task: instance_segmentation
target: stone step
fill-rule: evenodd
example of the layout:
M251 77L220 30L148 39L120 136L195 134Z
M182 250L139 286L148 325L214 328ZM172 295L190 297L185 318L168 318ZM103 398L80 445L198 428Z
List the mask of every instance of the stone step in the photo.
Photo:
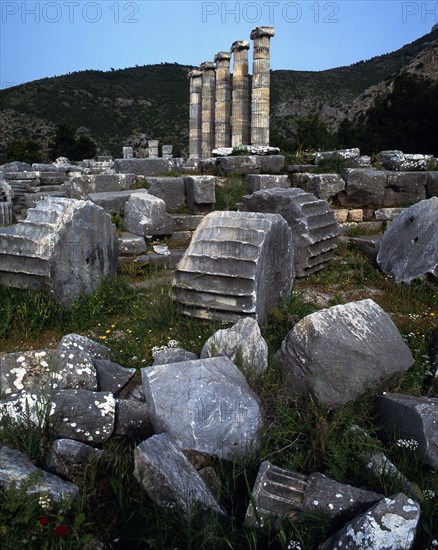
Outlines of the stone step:
M249 317L256 318L256 313L245 314L241 314L234 312L216 309L209 309L207 308L194 306L192 307L183 306L181 310L183 314L189 316L214 321L219 320L225 323L235 323L245 317Z
M169 214L173 220L174 226L175 231L193 231L197 228L200 223L204 218L204 215L184 214Z
M40 256L38 257L31 257L22 255L2 254L1 257L1 261L0 270L3 272L17 273L50 278L50 266L46 260Z
M219 275L202 273L178 272L178 285L182 288L206 292L211 292L215 293L220 292L229 294L233 296L246 296L251 294L253 287L252 279L248 279L233 277L224 277Z
M234 258L214 258L196 255L187 253L182 259L178 267L178 271L190 272L195 276L200 273L205 273L211 275L217 275L227 277L234 277L246 279L254 279L257 265L255 261L240 260L238 261Z
M29 223L29 222L50 224L50 225L55 226L62 218L62 213L58 210L47 210L43 208L39 209L33 208L29 208L27 217L25 221Z
M46 257L49 253L48 247L41 249L37 249L35 240L26 235L16 234L16 228L20 226L22 222L18 224L9 226L0 230L0 256L4 254L19 256L24 255L28 257ZM7 231L13 229L15 233L7 233Z
M194 255L199 257L201 256L214 259L221 258L240 260L244 257L246 261L256 261L260 252L259 247L251 242L230 238L225 241L218 238L208 238L208 235L201 234L203 235L197 240L199 252L197 253L193 252Z
M24 288L34 290L41 290L50 288L50 279L43 277L28 274L11 272L4 272L0 270L0 285L18 288Z
M251 314L256 312L256 306L254 294L247 296L231 296L227 294L223 294L210 292L205 292L177 287L173 286L174 297L186 306L199 306L201 300L204 308L209 307L214 309L236 313L243 315Z

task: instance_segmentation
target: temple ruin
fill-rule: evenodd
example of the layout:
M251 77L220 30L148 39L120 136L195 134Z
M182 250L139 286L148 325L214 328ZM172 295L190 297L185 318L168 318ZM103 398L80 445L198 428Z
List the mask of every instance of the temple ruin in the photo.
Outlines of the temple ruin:
M189 73L190 83L190 111L189 154L191 158L209 158L214 148L238 147L244 145L269 147L270 85L270 40L275 34L274 27L255 27L250 36L254 43L251 105L249 99L248 52L250 45L249 41L234 41L229 52L217 52L213 62L206 61ZM231 57L233 60L233 75L230 74Z

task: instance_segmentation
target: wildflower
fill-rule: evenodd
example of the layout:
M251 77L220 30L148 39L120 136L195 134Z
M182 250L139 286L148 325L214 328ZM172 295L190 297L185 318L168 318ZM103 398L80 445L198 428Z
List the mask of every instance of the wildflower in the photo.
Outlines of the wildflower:
M67 525L63 524L59 524L56 528L55 531L55 535L59 537L64 537L66 534L67 536L68 530L69 530Z
M418 443L417 441L413 439L407 440L402 439L398 439L396 443L397 446L401 448L404 447L410 450L414 450L418 447Z
M112 328L114 329L116 326L115 324L112 324L111 327Z
M106 334L108 334L112 331L109 329L107 331L106 329Z
M7 529L6 525L0 525L0 536L3 536L7 534Z
M430 489L426 489L424 490L423 491L423 496L425 500L431 500L435 498L435 491L434 491Z
M101 336L101 338L102 340L106 340L108 338L106 337L108 336L105 335Z
M301 550L301 545L298 541L294 540L290 540L287 547L288 550Z
M39 525L43 526L47 525L49 521L49 518L46 514L39 519Z
M50 507L50 497L47 495L41 495L39 498L39 505L42 507L40 508L46 509Z
M171 339L168 343L168 347L173 348L179 347L180 344L179 343L177 340Z

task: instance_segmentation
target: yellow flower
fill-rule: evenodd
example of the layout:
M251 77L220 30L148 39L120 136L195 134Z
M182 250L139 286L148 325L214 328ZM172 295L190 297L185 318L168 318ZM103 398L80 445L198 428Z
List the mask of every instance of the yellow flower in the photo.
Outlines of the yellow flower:
M113 324L112 323L111 328L115 328L116 326L117 325Z
M107 331L106 329L106 334L108 334L112 331L109 329Z
M7 527L5 525L1 525L0 528L0 535L2 535L2 536L7 534Z
M108 337L104 336L106 335L100 337L102 338L100 339L104 340Z

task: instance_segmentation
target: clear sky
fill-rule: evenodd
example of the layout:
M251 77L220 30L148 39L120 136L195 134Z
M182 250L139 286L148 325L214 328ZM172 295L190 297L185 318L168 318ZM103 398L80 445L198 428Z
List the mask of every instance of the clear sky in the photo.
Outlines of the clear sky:
M256 26L267 25L276 27L276 34L271 43L271 65L273 69L322 70L349 64L393 51L429 32L438 21L438 1L365 0L257 1L147 0L42 0L36 1L0 0L1 13L0 58L0 87L4 88L25 82L87 69L109 70L163 62L176 62L188 65L197 65L206 60L211 60L218 51L228 50L235 40L249 40L250 31Z

